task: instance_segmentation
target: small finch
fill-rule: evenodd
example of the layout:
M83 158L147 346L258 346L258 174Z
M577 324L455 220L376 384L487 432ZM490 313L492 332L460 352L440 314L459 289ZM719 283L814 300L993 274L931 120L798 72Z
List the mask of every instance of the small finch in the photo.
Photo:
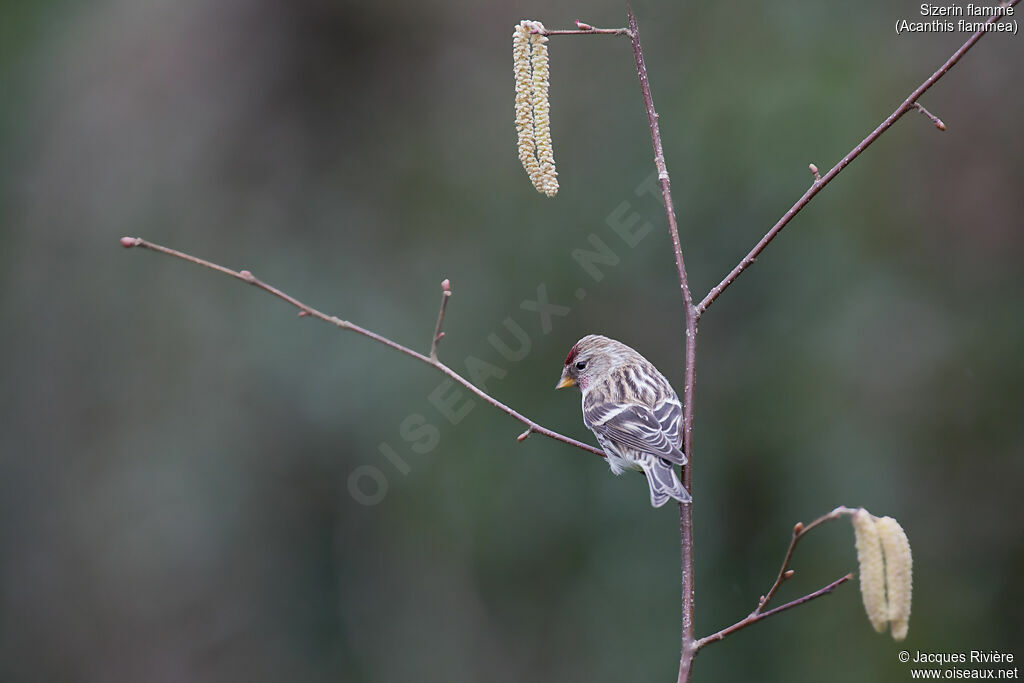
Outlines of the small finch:
M652 507L660 507L672 498L684 503L692 502L691 496L682 485L672 465L685 465L688 459L682 451L682 406L668 380L648 361L633 349L615 340L599 335L588 335L579 340L568 353L557 389L577 385L582 393L583 422L594 434L606 454L611 470L617 475L627 470L643 470L648 480Z

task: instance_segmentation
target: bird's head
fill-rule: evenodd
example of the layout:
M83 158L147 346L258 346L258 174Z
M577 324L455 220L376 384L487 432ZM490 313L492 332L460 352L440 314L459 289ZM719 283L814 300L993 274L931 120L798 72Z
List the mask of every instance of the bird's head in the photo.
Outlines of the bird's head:
M570 350L566 357L560 380L556 386L556 390L576 385L584 392L596 381L610 373L617 363L622 362L624 355L620 349L629 349L616 341L600 335L588 335L579 340Z

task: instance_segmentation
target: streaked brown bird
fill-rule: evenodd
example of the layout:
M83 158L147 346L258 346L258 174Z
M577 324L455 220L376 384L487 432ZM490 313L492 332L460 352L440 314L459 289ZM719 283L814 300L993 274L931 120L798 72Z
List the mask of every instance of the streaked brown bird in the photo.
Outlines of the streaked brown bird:
M627 470L642 470L648 479L652 507L660 507L672 498L684 503L691 503L691 497L675 473L673 465L685 465L688 459L682 451L682 406L668 380L645 358L625 344L601 335L588 335L579 340L568 353L557 389L577 385L582 393L583 422L594 434L606 454L611 470L617 475Z

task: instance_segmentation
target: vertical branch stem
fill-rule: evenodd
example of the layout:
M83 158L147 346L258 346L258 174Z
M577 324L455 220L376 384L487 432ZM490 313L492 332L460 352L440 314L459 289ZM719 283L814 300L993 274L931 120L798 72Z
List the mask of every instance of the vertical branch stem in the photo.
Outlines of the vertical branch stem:
M683 450L689 461L682 471L682 483L687 490L691 490L691 472L693 461L692 434L694 410L697 316L697 312L693 303L680 242L678 226L670 186L670 179L664 155L657 114L654 105L639 36L637 21L631 7L627 6L629 32L642 94L648 118L654 154L654 160L662 195L676 263L685 316L685 337L683 407ZM681 657L678 678L679 683L688 681L694 654L694 597L692 504L680 504L681 588Z

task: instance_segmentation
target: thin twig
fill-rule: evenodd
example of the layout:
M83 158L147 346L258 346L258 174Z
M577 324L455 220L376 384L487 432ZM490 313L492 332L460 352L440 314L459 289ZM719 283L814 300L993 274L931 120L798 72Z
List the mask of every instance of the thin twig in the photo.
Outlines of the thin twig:
M224 274L250 284L265 291L299 309L301 315L314 317L343 329L357 333L435 368L482 400L527 426L529 433L536 433L602 457L606 457L603 451L542 426L484 392L443 363L434 358L421 354L386 337L351 322L327 315L257 278L248 270L236 271L189 254L156 244L137 237L123 237L120 242L125 248L139 247L177 258Z
M441 282L442 295L438 317L433 337L429 356L432 361L437 361L437 347L439 342L444 336L442 328L448 301L452 293L450 282L447 278Z
M776 580L766 594L760 598L757 608L753 611L753 615L759 614L770 601L784 581L793 576L789 569L793 554L800 539L814 528L824 523L838 518L842 516L853 514L855 510L846 507L840 506L829 513L807 524L797 523L793 529L791 540Z
M607 29L594 27L589 24L576 20L577 29L573 30L560 29L554 30L535 30L530 32L548 36L596 35L629 35L629 29L625 28L621 28Z
M938 117L933 114L918 102L914 102L913 106L923 115L930 120L937 129L941 131L946 131L947 128L944 122Z
M826 522L855 513L854 509L841 506L807 524L798 523L794 526L791 539L776 579L767 593L761 596L755 609L743 619L715 633L695 641L693 645L694 654L707 644L719 641L728 635L753 624L765 618L832 592L835 588L851 578L851 573L816 591L771 610L765 609L783 583L795 575L790 565L796 546L801 538L813 529Z
M947 61L917 88L873 131L836 164L820 181L814 183L725 278L718 285L714 286L697 306L697 314L698 318L737 278L746 269L756 260L759 255L787 224L827 185L848 165L905 114L917 104L917 100L960 60L967 51L987 33L985 27L998 22L1004 15L995 13L986 21L983 28L974 33ZM1012 0L1004 6L1014 6L1021 0Z
M694 644L694 650L698 651L707 645L721 640L735 632L754 624L761 620L830 593L839 586L852 578L852 572L813 592L780 606L764 612L752 613L742 620L711 635L698 639Z
M536 31L536 33L547 36L561 36L584 35L628 35L628 29L601 29L579 30L550 30Z

